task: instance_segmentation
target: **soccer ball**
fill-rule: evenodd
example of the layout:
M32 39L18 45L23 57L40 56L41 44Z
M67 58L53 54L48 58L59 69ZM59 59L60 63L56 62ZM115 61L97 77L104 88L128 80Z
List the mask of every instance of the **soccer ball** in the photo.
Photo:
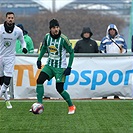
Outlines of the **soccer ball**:
M32 112L35 114L39 114L43 113L44 109L44 108L43 104L39 103L34 103L32 106Z

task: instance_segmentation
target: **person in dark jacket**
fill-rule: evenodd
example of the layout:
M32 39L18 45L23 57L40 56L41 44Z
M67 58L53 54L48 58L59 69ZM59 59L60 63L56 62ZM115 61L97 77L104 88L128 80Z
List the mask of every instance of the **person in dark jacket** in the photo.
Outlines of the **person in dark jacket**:
M82 39L76 42L74 49L74 52L77 53L98 53L98 46L95 40L91 39L91 38L93 34L91 31L92 30L88 27L84 27L81 34Z

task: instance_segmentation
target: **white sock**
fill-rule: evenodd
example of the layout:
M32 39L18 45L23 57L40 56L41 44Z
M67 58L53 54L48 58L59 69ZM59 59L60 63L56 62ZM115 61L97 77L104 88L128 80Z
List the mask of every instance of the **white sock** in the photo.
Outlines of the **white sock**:
M4 94L4 98L7 99L8 99L7 90L8 86L4 84L1 86L0 95L1 98Z
M4 93L4 97L5 101L9 100L9 97L7 91Z

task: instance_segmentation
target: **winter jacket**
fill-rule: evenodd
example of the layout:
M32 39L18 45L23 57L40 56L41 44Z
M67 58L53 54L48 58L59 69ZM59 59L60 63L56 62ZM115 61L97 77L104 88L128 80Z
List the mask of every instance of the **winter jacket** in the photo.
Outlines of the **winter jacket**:
M106 36L102 39L99 49L101 53L126 53L127 51L127 45L124 38L120 35L118 30L116 26L117 25L111 24L107 27ZM113 37L111 37L111 34L110 36L109 31L110 29L114 29L116 31L116 35Z
M81 36L82 39L78 41L77 42L74 48L74 52L77 53L98 53L98 46L95 40L91 39L91 37L93 34L90 29L89 27L84 27L82 31ZM88 38L84 38L83 34L85 33L90 33L90 37Z

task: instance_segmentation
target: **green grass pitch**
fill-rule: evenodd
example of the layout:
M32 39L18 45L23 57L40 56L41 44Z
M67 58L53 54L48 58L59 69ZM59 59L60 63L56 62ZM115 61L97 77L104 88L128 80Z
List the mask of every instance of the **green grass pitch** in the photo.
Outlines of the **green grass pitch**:
M62 100L44 100L44 111L42 114L38 115L32 114L34 113L29 112L29 110L31 106L37 100L11 100L13 107L12 109L6 109L5 102L2 100L0 100L0 133L133 133L133 105L132 100L73 100L73 101L77 108L76 113L72 115L68 115L67 112L68 112L68 108L66 102Z

